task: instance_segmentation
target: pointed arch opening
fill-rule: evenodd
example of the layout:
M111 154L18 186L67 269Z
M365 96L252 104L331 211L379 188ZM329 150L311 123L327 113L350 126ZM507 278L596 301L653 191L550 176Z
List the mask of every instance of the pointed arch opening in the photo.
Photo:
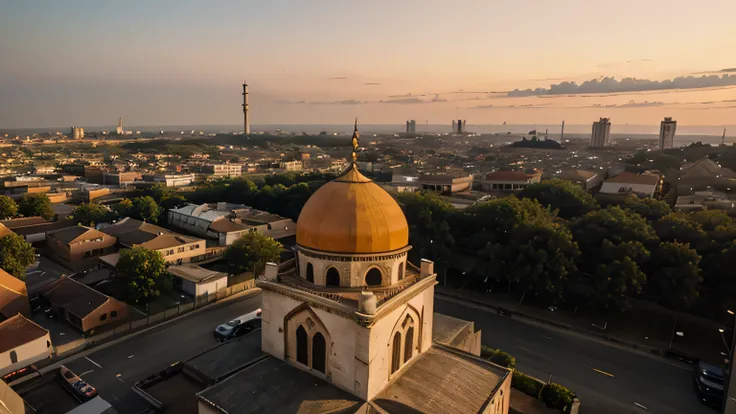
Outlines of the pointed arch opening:
M401 364L401 342L402 336L400 332L396 332L393 339L392 350L391 370L391 374L393 374L400 368Z
M413 346L414 332L414 328L412 324L406 332L405 336L406 336L405 340L404 355L404 363L410 360L413 356L414 347Z
M312 339L312 368L322 373L326 373L326 342L324 337L321 333L317 332Z
M296 361L306 366L310 365L309 364L308 357L308 336L306 331L304 327L300 325L296 330L296 349L297 347L296 357Z
M400 281L404 279L405 265L404 263L400 263L398 269L398 280Z
M381 271L377 268L373 267L366 273L365 280L365 284L368 286L382 286L382 275Z
M312 263L307 263L306 272L306 280L311 283L314 283L314 269Z
M335 268L334 267L330 267L327 272L326 277L326 281L325 285L328 286L332 286L339 287L340 285L340 276L339 271Z

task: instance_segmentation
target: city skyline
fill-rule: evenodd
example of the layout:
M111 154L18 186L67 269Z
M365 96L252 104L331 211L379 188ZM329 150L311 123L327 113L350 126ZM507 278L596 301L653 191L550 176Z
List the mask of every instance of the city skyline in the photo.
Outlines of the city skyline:
M614 124L656 125L666 116L676 118L681 125L732 125L736 109L736 60L721 51L736 49L736 30L727 20L736 10L734 2L714 0L698 4L666 1L636 2L625 0L600 4L592 17L589 2L569 0L565 6L532 0L496 5L478 1L461 2L448 8L444 2L416 1L370 5L276 1L265 4L227 2L211 8L197 3L156 3L99 4L76 1L57 3L11 3L0 18L4 64L0 69L0 95L7 97L0 104L0 128L53 127L67 125L106 125L121 116L133 125L242 124L241 82L249 80L251 124L341 124L357 115L367 124L403 124L408 118L442 125L453 119L467 119L474 124L556 124L564 119L570 124L588 124L601 117L610 117ZM566 82L581 83L599 79L592 88L565 89ZM611 79L639 78L633 89ZM690 76L695 78L676 81L665 87L662 82Z

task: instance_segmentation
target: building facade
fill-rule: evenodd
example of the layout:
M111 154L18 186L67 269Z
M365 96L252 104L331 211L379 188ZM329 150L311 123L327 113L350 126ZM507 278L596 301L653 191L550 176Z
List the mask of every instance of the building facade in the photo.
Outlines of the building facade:
M609 118L600 118L600 121L593 122L591 138L590 147L595 148L604 148L609 145L611 124Z
M48 331L22 315L17 315L0 323L0 378L8 375L19 369L26 367L34 363L51 357L53 350L50 335Z
M98 265L99 261L99 257L113 253L118 250L115 246L117 242L116 238L91 228L83 226L77 226L58 230L47 233L46 238L47 246L51 253L51 257L56 261L65 267L76 272L90 269Z
M661 150L670 149L674 147L674 139L676 130L677 122L673 121L671 117L667 117L660 123L659 142L659 149Z
M512 192L519 191L533 184L541 182L543 172L537 170L528 172L524 171L512 171L501 170L487 173L480 182L482 190L486 192Z

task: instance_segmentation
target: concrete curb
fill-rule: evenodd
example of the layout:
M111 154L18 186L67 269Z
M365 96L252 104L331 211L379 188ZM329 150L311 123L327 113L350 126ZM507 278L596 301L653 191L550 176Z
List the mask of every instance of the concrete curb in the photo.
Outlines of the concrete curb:
M436 290L435 294L440 297L444 297L461 300L475 305L484 307L495 311L501 315L510 317L514 316L520 319L526 319L535 323L552 326L557 328L576 332L582 335L593 338L609 342L659 356L666 357L668 351L657 348L646 347L608 335L600 334L564 323L549 320L514 310L512 311L500 306L466 297L460 294L444 288L441 290Z
M79 352L68 355L40 369L39 373L44 374L64 364L86 356L92 353L120 343L145 333L153 329L179 320L206 310L216 309L236 299L254 296L261 293L261 288L252 288L235 294L221 300L211 303L188 312L147 326L137 331L126 331L130 334L125 334L109 341L101 342L97 345L84 349Z

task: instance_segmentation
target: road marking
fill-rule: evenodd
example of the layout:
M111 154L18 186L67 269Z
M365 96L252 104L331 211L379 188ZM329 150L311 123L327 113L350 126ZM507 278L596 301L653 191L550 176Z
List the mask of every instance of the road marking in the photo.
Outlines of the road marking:
M130 355L129 354L128 359L130 359L134 357L134 354Z
M121 374L118 373L116 376L116 377L120 382L124 382L121 378Z
M102 369L103 367L94 361L90 359L91 358L85 356L85 360L86 359L91 363L98 367L98 368Z
M81 377L82 377L87 374L94 372L94 370L89 370L81 374L78 375Z
M549 340L553 340L553 338L548 336L544 336L544 338Z
M609 377L614 377L614 375L610 373L600 370L599 370L595 368L590 368L594 371L601 374L605 375Z
M645 406L636 402L634 402L634 405L646 411L648 411L648 408Z

